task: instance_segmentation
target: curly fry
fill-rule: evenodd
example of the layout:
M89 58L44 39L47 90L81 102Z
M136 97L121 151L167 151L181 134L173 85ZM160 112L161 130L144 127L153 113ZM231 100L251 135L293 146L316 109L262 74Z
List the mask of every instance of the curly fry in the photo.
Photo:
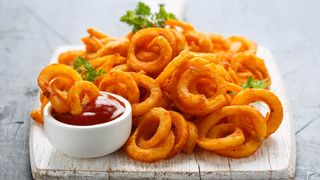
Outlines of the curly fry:
M199 125L199 134L198 145L205 149L212 150L220 154L232 157L244 157L249 155L255 152L260 146L262 141L266 135L266 124L264 120L262 115L255 109L249 106L227 106L218 111L214 112L205 118ZM246 123L246 121L241 121L233 122L231 119L230 123L224 124L219 124L220 121L226 117L233 117L233 119L242 118L246 118L250 119L250 124ZM248 126L252 125L254 129L253 133L247 129L242 129L239 127ZM245 138L243 131L245 131L251 135ZM228 135L223 137L226 133Z
M270 115L265 118L265 120L267 124L267 136L271 135L274 132L278 129L282 121L283 117L283 108L281 103L278 97L273 93L267 90L263 89L245 89L245 90L241 92L237 95L234 98L232 102L233 105L249 105L249 104L254 102L259 101L265 102L268 106L270 110Z
M188 122L188 138L187 142L183 148L182 151L189 154L192 153L197 143L198 138L199 134L198 136L198 130L197 126L193 123L189 121Z
M153 134L152 132L152 136L151 138L149 133L143 133L142 131L141 137L137 139L137 144L142 148L150 148L155 146L162 141L164 141L168 136L171 130L171 126L172 122L171 114L169 112L162 108L153 108L141 117L140 122L138 127L143 128L151 128L152 130L152 126L158 124L157 128Z
M126 144L126 153L132 158L139 161L146 162L152 162L160 160L166 158L167 156L171 151L174 145L175 138L172 132L170 132L167 138L163 141L156 145L155 147L146 149L142 148L141 148L136 144L136 140L139 135L139 132L144 130L137 129L129 138Z
M41 92L40 95L40 101L41 105L40 108L33 110L30 114L31 118L41 124L43 124L43 111L45 107L49 101L49 99L47 99Z
M171 28L175 28L177 27L181 28L185 31L192 30L194 30L194 28L190 23L177 20L173 19L169 19L167 20L166 20L165 24L171 27Z
M148 97L144 100L141 102L132 104L132 112L133 116L137 116L141 115L145 113L154 107L158 106L159 105L158 103L162 97L162 92L158 84L158 83L155 82L155 80L145 75L138 73L130 73L131 77L135 80L138 85L139 86L140 86L147 89L150 93Z
M81 113L83 109L82 110L82 106L88 103L93 99L94 99L100 95L100 93L98 89L93 83L86 81L78 81L72 86L68 92L67 99L68 104L70 107L70 113L75 115ZM88 99L90 99L85 102L83 100L85 96Z
M46 67L41 71L39 76L38 79L38 84L43 94L47 97L49 97L52 92L52 90L49 85L52 80L58 78L56 77L61 77L65 79L68 79L73 83L81 80L81 78L77 71L70 67L66 65L62 64L51 64Z
M184 71L182 67L179 72L175 73L175 77L173 79L170 83L170 91L174 102L181 111L189 113L193 115L205 115L225 105L226 101L224 95L226 91L223 79L219 74L208 67L199 65L202 63L195 63L200 61L198 59L194 61L194 65L189 65ZM190 91L190 85L199 80L197 79L208 79L211 85L206 88L213 88L207 91L214 93L212 94L207 94L208 98L203 94L198 94L200 93Z
M243 37L239 36L233 36L227 39L231 42L229 50L231 52L245 52L249 54L255 54L257 50L257 45L253 42Z
M187 41L189 50L196 52L211 52L213 48L213 44L209 36L209 35L196 31L184 31L183 34L184 34Z
M259 80L265 80L268 88L271 84L271 79L263 60L252 54L242 53L240 53L232 58L231 63L229 70L229 74L233 79L235 83L239 85L243 85L249 77L252 77Z
M70 50L72 51L68 51L60 54L58 58L58 62L59 64L63 64L71 66L74 62L76 58L80 56L82 57L86 57L86 52L82 50Z
M106 91L114 93L120 95L124 97L131 103L138 103L139 101L139 91L138 86L134 79L131 77L129 73L121 71L114 70L104 76L102 80L100 81L99 88L102 91Z
M185 48L185 40L181 38L179 32L172 30L168 29L154 28L150 28L146 29L143 29L134 34L131 40L132 43L129 49L128 54L128 63L129 67L137 71L142 70L150 74L156 74L162 71L163 68L171 61L173 57Z
M104 39L109 37L105 34L93 28L88 28L87 31L91 37L92 36L95 37L99 39Z
M175 155L181 151L187 143L189 134L188 125L188 123L181 114L178 113L173 111L169 111L172 119L173 126L173 130L175 137L175 144L172 150L168 155L167 158L173 157Z
M101 41L101 42L103 45L102 47L95 52L87 55L88 59L93 59L104 56L108 55L117 54L117 53L124 57L126 57L130 44L129 40L126 38L106 38Z
M168 154L172 151L173 147L174 147L175 139L174 135L171 130L171 117L169 112L161 108L154 108L141 117L141 121L138 126L133 133L129 138L126 145L126 151L128 155L134 159L141 161L147 162L151 162L166 158ZM147 140L144 138L150 138Z

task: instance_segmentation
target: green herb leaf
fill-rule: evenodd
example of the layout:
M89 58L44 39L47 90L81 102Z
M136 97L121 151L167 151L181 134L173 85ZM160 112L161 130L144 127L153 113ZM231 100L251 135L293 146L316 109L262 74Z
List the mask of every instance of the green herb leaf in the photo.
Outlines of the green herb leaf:
M81 56L77 57L73 65L73 67L81 76L83 80L91 81L92 82L98 77L106 73L105 72L103 69L99 69L98 71L95 70L87 60L83 57L79 57Z
M137 8L135 10L136 14L139 15L151 15L151 12L150 7L145 4L141 2L139 2Z
M254 77L249 77L246 82L247 83L245 83L241 86L246 89L247 88L258 88L262 89L266 88L266 80L259 80L252 78Z
M149 6L141 2L139 2L135 10L134 11L130 10L127 11L125 15L123 15L120 19L120 21L126 23L131 26L133 26L133 30L131 31L135 32L141 29L149 27L164 27L165 25L165 21L168 19L176 19L175 15L171 13L166 12L164 5L159 5L159 12L152 14Z
M155 17L157 21L157 25L160 27L164 27L165 25L165 21L168 19L176 19L175 15L171 13L166 12L166 11L163 4L160 4L159 7L159 12L157 13L155 13Z

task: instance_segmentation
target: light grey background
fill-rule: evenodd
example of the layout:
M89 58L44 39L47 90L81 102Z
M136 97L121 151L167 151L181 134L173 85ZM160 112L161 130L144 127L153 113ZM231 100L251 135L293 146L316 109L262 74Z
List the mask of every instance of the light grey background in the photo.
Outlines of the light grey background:
M135 7L137 1L125 0L117 1L97 0L93 1L63 0L46 1L40 0L0 0L0 179L27 179L31 178L28 149L28 144L30 120L28 113L33 109L38 91L36 81L39 72L48 62L55 48L60 45L75 44L81 43L79 39L85 35L87 26L95 27L113 36L123 36L130 30L128 26L119 22L119 17L128 9ZM193 24L198 30L206 32L216 32L227 36L236 34L245 36L270 49L274 55L282 74L294 117L297 145L296 179L320 179L320 84L320 15L319 11L320 1L316 0L305 1L301 0L266 0L262 1L244 0L188 0L186 19Z

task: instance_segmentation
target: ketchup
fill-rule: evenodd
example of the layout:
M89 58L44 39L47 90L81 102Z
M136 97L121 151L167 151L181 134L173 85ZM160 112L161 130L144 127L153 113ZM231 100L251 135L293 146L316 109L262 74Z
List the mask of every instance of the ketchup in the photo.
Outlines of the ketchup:
M69 113L57 113L56 111L52 110L51 115L57 120L63 123L69 124L72 125L84 126L100 124L108 122L114 120L120 116L124 113L125 107L124 103L112 96L105 93L102 93L102 94L83 107L83 111L82 113L77 115L73 115Z

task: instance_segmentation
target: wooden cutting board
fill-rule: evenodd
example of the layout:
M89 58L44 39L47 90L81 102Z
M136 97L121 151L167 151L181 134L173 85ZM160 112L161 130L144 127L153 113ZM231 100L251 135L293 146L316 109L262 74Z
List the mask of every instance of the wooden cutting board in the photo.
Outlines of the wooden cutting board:
M91 179L164 179L227 179L292 179L294 175L296 154L295 145L295 137L293 131L293 121L289 103L286 97L286 93L281 78L280 73L270 52L267 48L259 46L258 51L258 56L264 59L272 79L272 83L271 90L275 92L280 98L284 108L284 119L279 129L270 137L265 140L263 145L256 153L249 157L240 159L235 159L223 157L203 150L197 149L194 153L189 155L181 153L169 160L165 160L154 163L142 163L131 159L121 150L109 155L99 158L83 159L71 157L63 154L55 150L50 143L47 138L42 125L35 123L32 124L30 132L30 158L33 177L36 179L56 179L58 178ZM58 54L71 49L78 49L83 47L75 46L64 46L57 49L53 57L52 62L56 61Z

